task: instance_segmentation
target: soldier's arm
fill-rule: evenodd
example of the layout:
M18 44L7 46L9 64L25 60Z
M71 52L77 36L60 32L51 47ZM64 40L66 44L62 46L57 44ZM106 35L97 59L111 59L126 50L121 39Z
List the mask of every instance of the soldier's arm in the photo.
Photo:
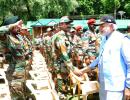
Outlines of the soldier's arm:
M74 67L70 59L68 54L67 53L67 47L66 47L64 39L60 38L56 39L58 40L56 43L57 46L59 50L60 53L61 51L62 60L63 58L64 62L69 70L70 70L74 71Z
M67 53L67 49L65 45L63 43L62 45L61 43L60 48L64 62L66 64L67 68L73 71L74 71L74 67Z
M15 27L19 25L20 22L18 22L16 23L4 26L1 26L0 29L0 34L5 33L11 30Z
M69 71L74 73L75 74L79 76L82 75L81 71L77 68L73 66L72 62L71 61L67 52L67 48L65 44L65 42L63 38L59 38L56 44L57 44L57 48L59 49L59 52L61 52L61 56L63 60L66 65L67 69L69 69Z
M90 65L82 69L81 68L82 73L84 73L88 72L93 69L95 69L98 64L99 60L99 57L97 57Z
M1 26L0 29L0 33L5 33L13 29L15 28L13 27L21 27L21 26L23 22L21 19L20 21L16 22L17 23L7 25L5 26Z

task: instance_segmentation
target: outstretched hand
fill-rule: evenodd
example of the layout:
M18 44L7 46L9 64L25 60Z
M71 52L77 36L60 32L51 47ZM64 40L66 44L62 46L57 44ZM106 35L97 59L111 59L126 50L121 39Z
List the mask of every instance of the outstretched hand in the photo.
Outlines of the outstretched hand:
M78 76L82 76L84 74L80 71L82 70L79 70L79 69L75 67L73 73Z
M79 70L83 73L85 73L91 71L90 67L89 68L88 66L84 68Z

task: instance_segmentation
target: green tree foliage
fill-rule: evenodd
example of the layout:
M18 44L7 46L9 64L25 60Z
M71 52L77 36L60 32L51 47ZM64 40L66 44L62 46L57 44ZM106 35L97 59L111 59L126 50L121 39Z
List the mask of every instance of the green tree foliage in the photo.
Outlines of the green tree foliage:
M125 5L124 9L125 7L126 13L128 13L130 16L130 1Z
M49 18L47 17L51 18L60 17L64 15L69 15L71 11L72 13L78 5L77 1L75 0L2 0L0 3L1 12L4 13L0 16L6 16L4 15L8 16L10 14L14 15L18 15L24 19L27 20L35 20L41 18ZM4 14L6 13L4 9L5 9L5 8L9 10L6 10L8 14Z
M25 0L2 0L4 1L0 2L0 10L3 11L2 15L0 15L1 18L3 18L3 20L7 17L9 16L16 15L20 16L21 18L27 20L28 16L27 9L25 2Z
M78 6L76 14L84 13L82 14L86 15L90 15L102 13L102 5L101 0L77 0L79 4L79 8Z
M127 15L130 16L130 1L128 0L0 0L0 20L4 20L7 17L13 15L17 15L21 17L22 19L27 20L36 20L42 18L60 18L61 16L68 15L81 15L81 17L84 17L84 15L107 14L114 14L114 13L119 11L120 10L126 11Z
M0 25L5 18L9 11L8 12L8 8L6 4L5 0L1 0L0 3L0 17L1 15L0 20L0 22L1 20Z
M39 1L41 0L36 0L35 4L34 2L33 10L34 14L38 17L47 17L51 18L60 17L64 15L69 15L69 13L75 10L75 9L78 5L79 4L75 1L77 0L43 0Z
M103 8L104 12L110 13L114 13L114 11L118 9L120 6L120 0L101 0L102 4L103 4Z

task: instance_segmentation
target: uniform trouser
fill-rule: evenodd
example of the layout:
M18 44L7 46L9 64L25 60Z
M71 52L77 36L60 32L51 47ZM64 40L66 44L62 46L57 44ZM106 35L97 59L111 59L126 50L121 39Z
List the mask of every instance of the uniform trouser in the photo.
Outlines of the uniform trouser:
M11 94L13 100L20 98L23 100L26 100L22 97L25 96L25 91L24 90L25 88L24 77L21 76L20 78L15 78L19 76L18 75L17 73L14 77L14 74L15 72L18 73L16 72L20 73L21 72L24 76L24 69L26 64L24 60L17 60L9 63L9 67L7 71L8 82L10 86L10 90Z
M26 63L25 60L18 60L16 61L15 70L16 72L20 72L24 71L25 67L26 67Z
M12 76L14 72L23 72L26 65L25 61L20 61L20 60L16 62L13 61L9 63L9 66L7 70L7 79L10 81L12 81L13 76L12 78Z
M100 100L123 100L123 91L115 91L105 90L104 85L104 83L102 82L100 82L100 87L99 94Z
M6 75L7 79L9 82L9 84L11 80L12 82L12 77L13 73L15 70L15 64L13 63L9 63L9 66L7 70Z
M69 74L67 69L63 61L59 59L60 60L58 60L54 63L56 63L56 68L55 73L58 75L56 76L57 80L56 88L58 89L55 89L59 92L64 92L62 91L66 92L62 89L63 86L67 86L68 78L68 74Z

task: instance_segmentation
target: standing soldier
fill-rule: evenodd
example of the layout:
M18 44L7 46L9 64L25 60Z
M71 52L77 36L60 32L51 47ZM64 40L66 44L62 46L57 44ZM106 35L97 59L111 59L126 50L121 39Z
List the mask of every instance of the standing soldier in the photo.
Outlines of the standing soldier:
M13 24L10 24L10 25L5 25L5 26L2 26L0 27L0 56L4 58L5 54L6 51L8 50L6 49L6 33L12 30L14 27L17 27L19 25L19 22ZM4 59L2 61L1 63L4 63ZM1 67L3 67L2 65ZM3 64L2 64L3 65Z
M59 28L60 26L60 31L54 35L52 45L54 49L53 52L54 50L55 58L55 62L57 62L55 67L57 74L57 87L58 85L57 90L59 92L64 92L65 90L63 86L66 84L66 80L68 79L68 75L70 72L71 71L75 73L77 75L81 75L80 71L74 66L73 65L71 61L69 55L70 57L69 52L70 50L67 48L72 46L70 46L71 44L68 35L70 33L68 33L70 29L69 30L70 26L70 22L71 24L72 20L70 20L68 16L64 16L60 19Z
M99 40L98 42L98 36L96 32L95 27L96 20L94 19L89 19L87 23L89 28L88 31L85 32L83 37L86 42L87 40L88 47L87 52L90 57L91 60L94 60L96 57L98 52L99 42L98 44Z
M74 53L74 57L76 61L73 61L77 64L76 65L79 69L83 67L82 64L83 58L83 54L82 43L82 39L81 38L83 33L83 29L82 26L79 25L75 27L76 32L76 36L75 37L77 38L74 38L76 42L75 46L74 44L74 50L73 48Z
M4 46L4 50L3 52L5 55L6 60L9 64L9 68L7 70L7 78L9 82L10 85L13 86L11 85L15 86L16 91L17 89L17 85L20 85L18 84L13 82L12 80L21 79L22 79L24 83L24 80L25 70L24 70L26 66L29 62L29 61L25 59L28 55L27 53L26 55L26 50L25 50L23 45L22 45L20 40L21 40L20 34L19 34L22 28L23 21L19 19L18 15L13 17L9 18L4 21L2 25L5 25L10 26L11 24L15 24L15 26L11 28L11 29L4 33L4 43L2 44L4 44L3 48ZM20 89L22 90L19 90L23 96L23 86L21 81Z
M86 54L88 55L85 55L84 60L84 66L88 65L90 63L94 61L92 60L95 60L98 55L99 45L100 44L99 41L100 37L99 36L96 32L96 20L94 19L89 19L87 23L88 24L88 28L89 28L84 34L83 39L82 37L83 41L83 47L84 45L83 49L86 49ZM89 72L88 75L91 81L91 79L94 79L95 80L97 76L96 72L97 73L98 72L93 71L91 72Z
M32 49L33 51L32 43L30 39L30 36L28 31L27 28L23 27L22 28L20 32L18 33L21 33L17 35L17 36L19 40L21 45L22 45L22 49L24 50L25 59L26 61L30 61L31 63L32 59ZM27 78L29 74L28 75L30 68L31 70L31 66L29 65L27 65L25 69L26 73L27 74L23 76L27 76L25 77Z
M53 32L52 34L53 29L49 27L48 29L47 27L47 33L45 34L44 41L45 48L46 52L46 57L45 55L46 59L46 60L48 67L52 66L51 55L51 48L52 50L51 43L51 38L53 34Z

